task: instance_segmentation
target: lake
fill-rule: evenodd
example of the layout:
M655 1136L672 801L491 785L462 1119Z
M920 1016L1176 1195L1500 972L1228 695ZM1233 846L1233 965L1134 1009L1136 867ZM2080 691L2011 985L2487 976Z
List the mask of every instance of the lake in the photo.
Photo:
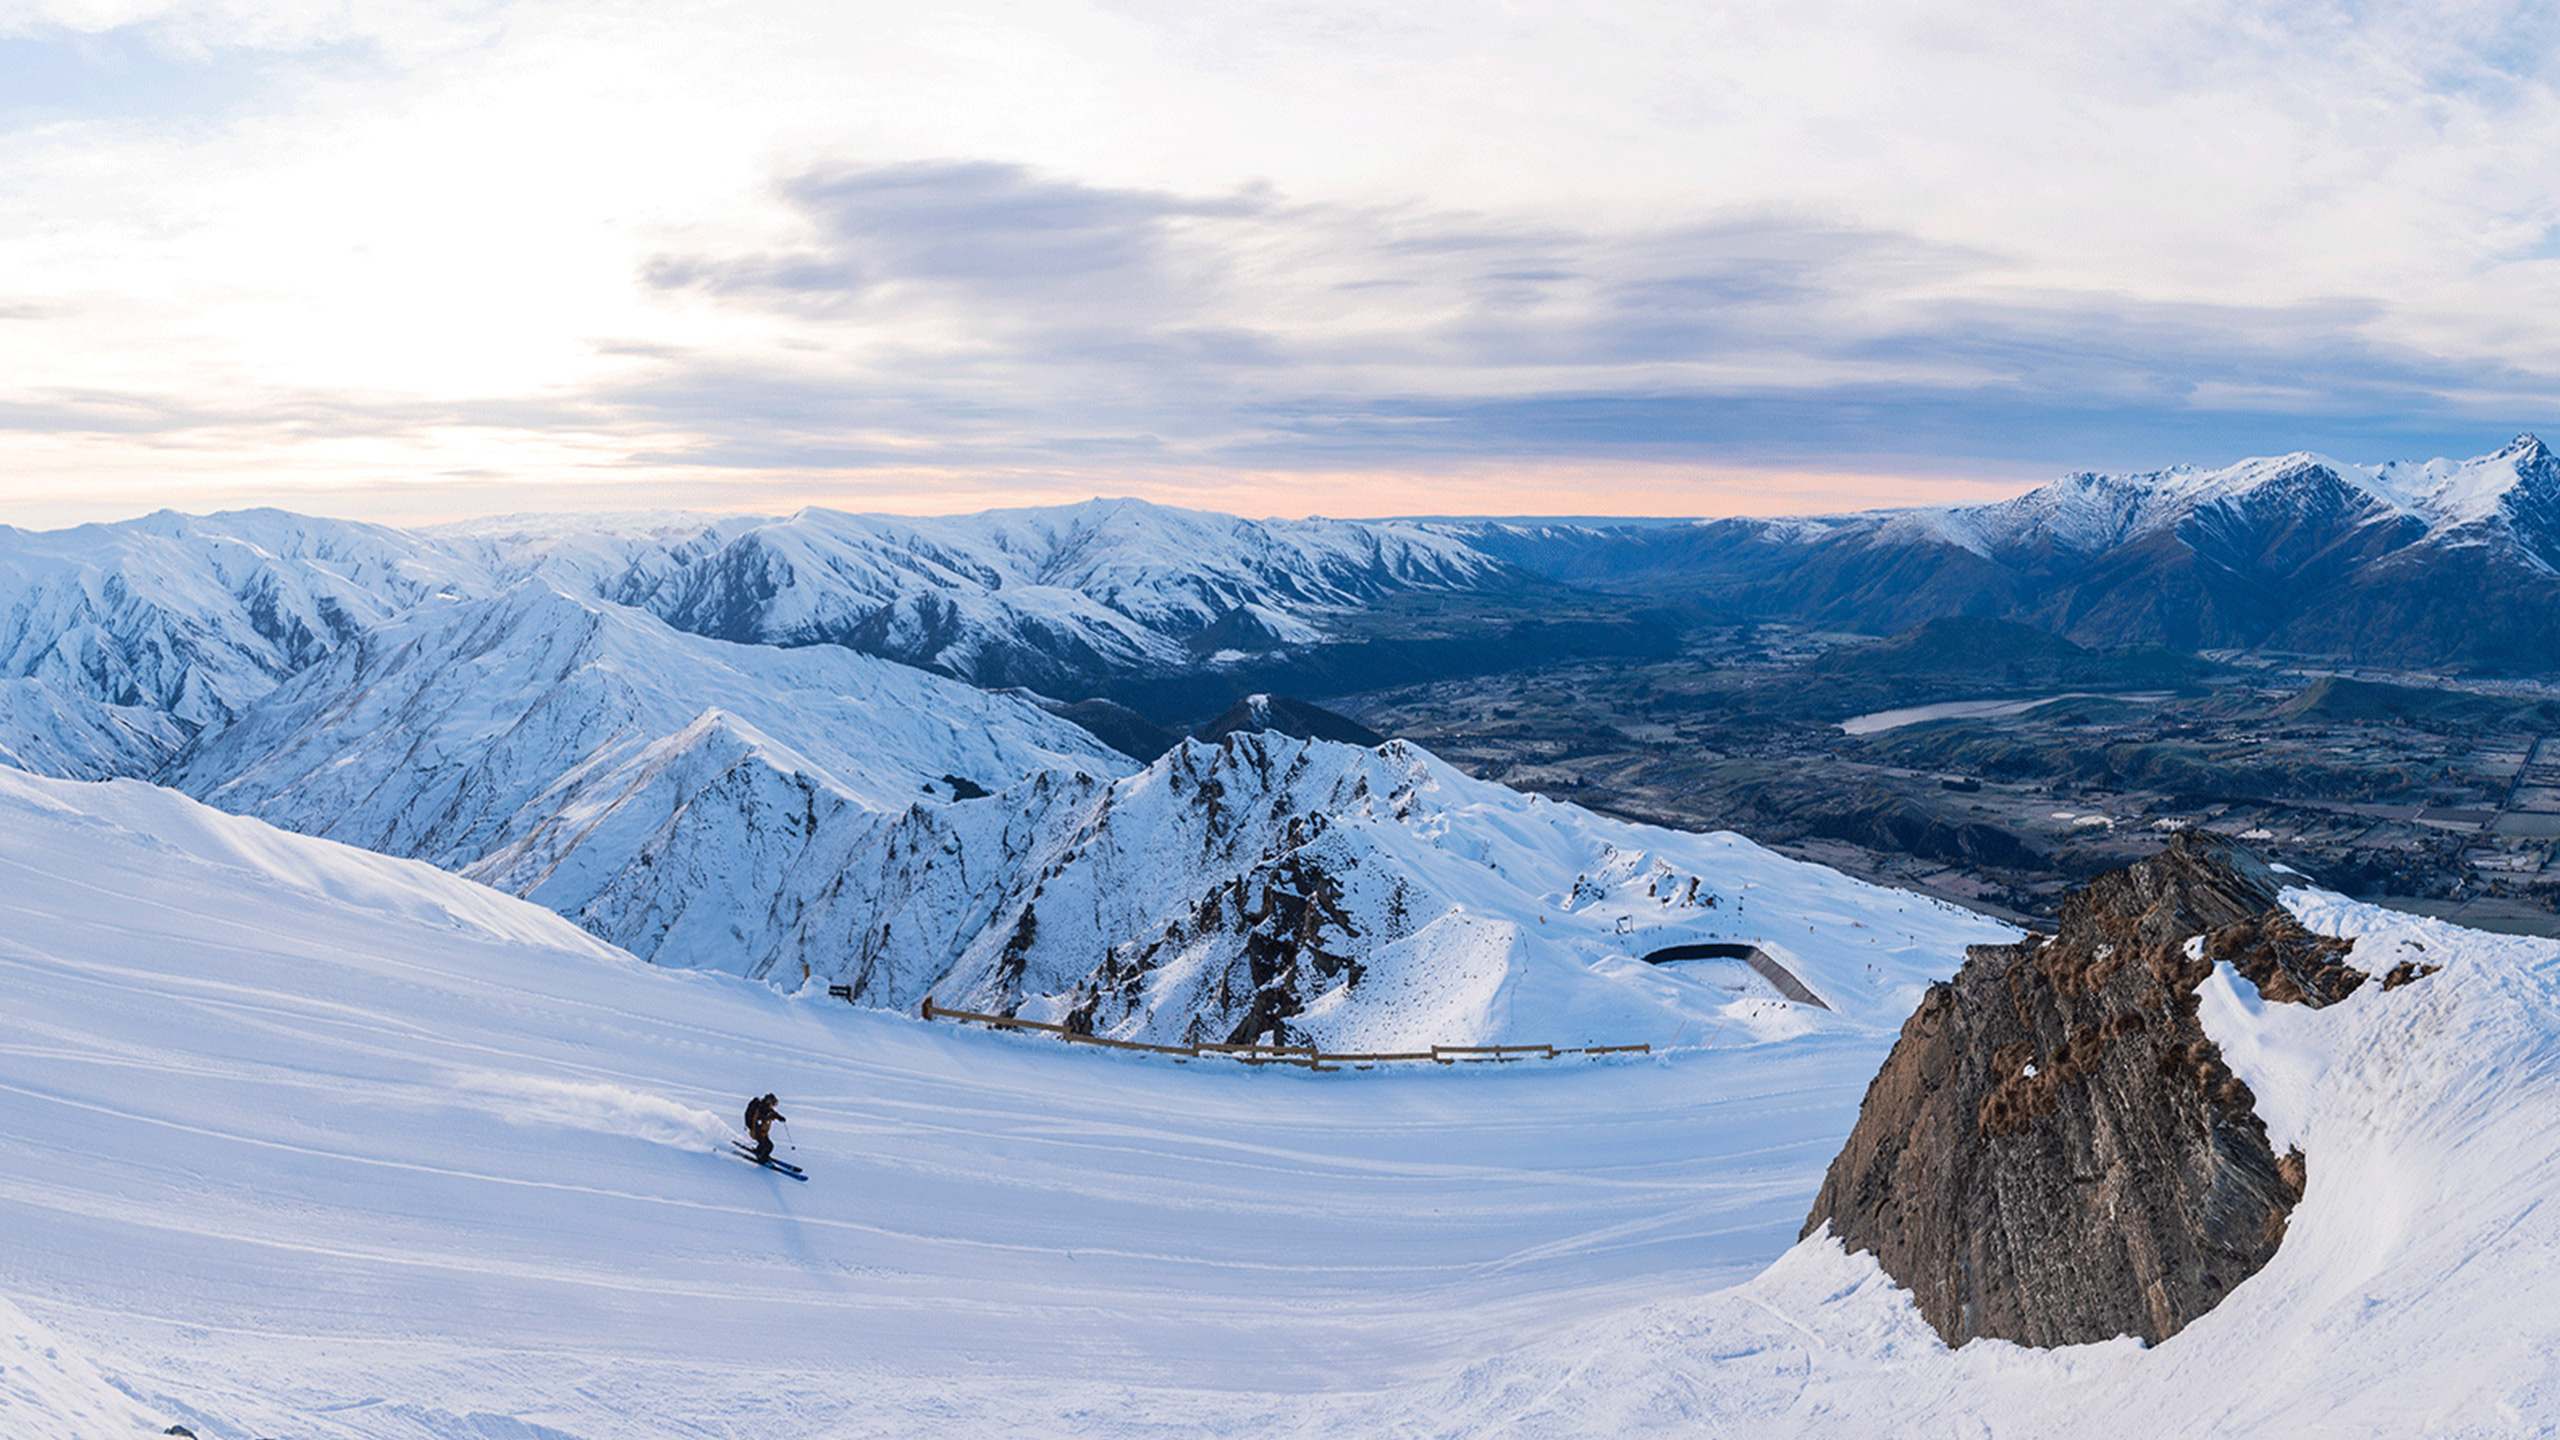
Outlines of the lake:
M1844 734L1862 737L1917 723L1946 719L1998 718L2016 715L2059 699L2098 699L2155 704L2170 698L2171 691L2110 694L2075 692L2021 699L1996 699L1944 702L1931 705L1874 712L1839 722Z

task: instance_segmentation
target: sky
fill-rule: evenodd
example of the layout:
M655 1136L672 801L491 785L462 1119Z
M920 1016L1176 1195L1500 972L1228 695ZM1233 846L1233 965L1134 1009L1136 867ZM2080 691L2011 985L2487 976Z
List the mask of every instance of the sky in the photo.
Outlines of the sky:
M37 526L258 504L399 521L521 510L838 508L936 514L1118 494L1252 515L1797 513L2000 497L2073 469L2146 469L2308 449L2359 462L2485 453L2525 429L2560 433L2560 5L2537 3L1846 2L1341 4L1330 0L614 5L0 2L0 522Z

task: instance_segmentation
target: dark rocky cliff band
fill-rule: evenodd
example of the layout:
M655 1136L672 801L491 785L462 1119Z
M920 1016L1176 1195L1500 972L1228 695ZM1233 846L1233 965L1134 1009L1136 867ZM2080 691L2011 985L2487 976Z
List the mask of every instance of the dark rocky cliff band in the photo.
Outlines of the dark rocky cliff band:
M2310 933L2276 904L2284 879L2254 854L2190 830L2154 857L2098 877L2065 903L2057 933L2005 946L1974 946L1953 982L1933 986L1870 1088L1849 1141L1830 1169L1804 1232L1827 1226L1851 1250L1872 1251L1950 1345L1985 1336L2040 1346L2094 1342L2129 1333L2156 1344L2202 1314L2274 1255L2306 1179L2302 1154L2274 1154L2250 1092L2199 1025L2196 985L2226 959L2270 999L2319 1006L2345 998L2369 977L2344 962L2352 942Z

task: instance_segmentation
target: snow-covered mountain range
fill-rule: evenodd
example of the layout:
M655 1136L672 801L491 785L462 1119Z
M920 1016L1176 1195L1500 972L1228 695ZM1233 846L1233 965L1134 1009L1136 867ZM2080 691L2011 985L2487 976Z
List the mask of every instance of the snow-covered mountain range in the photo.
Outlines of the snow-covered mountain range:
M0 743L66 772L142 774L202 727L226 723L278 685L427 600L489 600L527 582L654 615L675 630L717 640L787 647L831 644L990 687L1181 671L1221 655L1319 641L1328 618L1392 592L1491 586L1511 572L1454 537L1417 524L1250 520L1116 500L919 522L812 510L781 520L667 515L505 518L411 531L262 510L195 517L164 512L133 521L40 533L0 526L0 680L39 680Z
M1186 743L1145 768L1039 704L816 639L817 615L856 615L864 585L895 569L850 558L915 545L900 564L965 577L949 612L1055 620L1142 650L1249 615L1270 634L1388 585L1468 585L1500 567L1390 526L1268 526L1118 505L901 530L833 515L757 524L475 525L421 535L265 513L5 537L16 546L10 638L23 666L0 713L21 766L73 777L136 774L290 829L428 862L534 901L652 962L799 984L844 984L861 1003L906 1010L922 1000L1060 1021L1129 1039L1306 1042L1362 1049L1493 1042L1624 1043L1707 1025L1739 994L1777 994L1740 963L1653 969L1647 949L1700 940L1771 947L1835 1005L1908 1008L1909 957L1998 932L1977 919L1912 901L1912 929L1852 934L1816 896L1837 879L1737 841L1634 827L1469 779L1405 744L1368 749L1257 730L1245 705L1215 743ZM1784 928L1745 901L1753 886L1801 892ZM760 636L731 642L669 623L678 622Z
M233 810L389 854L425 859L546 905L640 955L672 964L797 977L803 956L792 938L797 911L899 811L1047 773L1120 775L1135 763L1033 705L833 646L781 648L708 640L673 630L647 612L566 594L535 578L487 600L432 601L342 647L191 747L165 777L173 785Z
M884 897L846 894L841 874L924 808L1022 785L1091 786L1132 772L1137 764L1023 694L992 694L945 673L1008 679L1188 664L1204 646L1312 639L1325 615L1391 588L1481 584L1501 567L1413 527L1241 521L1125 501L905 523L813 512L778 521L652 516L566 521L509 520L414 532L266 512L145 520L42 534L0 530L0 760L40 773L77 778L150 777L302 831L436 863L540 902L652 960L788 979L843 967L822 945L831 918ZM957 954L966 915L952 914L935 942Z
M1778 995L1737 963L1656 970L1640 957L1673 945L1719 940L1775 954L1832 1006L1896 1015L1913 1001L1920 958L2006 933L1976 917L1782 860L1738 839L1638 827L1470 779L1402 741L1371 749L1255 731L1181 745L1144 770L1034 707L830 646L786 650L699 640L640 613L526 583L499 599L432 604L342 649L188 752L169 780L205 800L303 832L432 862L539 903L653 962L799 984L842 984L863 1004L910 1011L930 994L948 1008L1018 1014L1130 1040L1301 1043L1383 1051L1440 1043L1626 1043L1716 1021L1737 995ZM1849 920L1889 905L1905 922L1889 928Z
M1804 619L1885 634L1945 615L1991 616L2034 625L2085 644L2160 643L2187 649L2264 648L2406 665L2472 664L2545 670L2560 649L2560 457L2527 434L2477 459L2357 466L2308 453L2138 474L2074 474L2006 502L1779 520L1725 520L1680 527L1616 528L1486 524L1464 532L1485 552L1558 580L1649 595L1686 594L1736 617Z
M2497 452L2467 461L2394 462L2363 467L2307 452L2248 460L2214 470L2185 466L2141 474L2075 473L2012 500L1977 506L1932 507L1891 516L1881 533L1899 538L1935 537L1987 558L2059 550L2093 555L2166 531L2183 531L2210 546L2277 523L2311 521L2350 530L2385 524L2399 544L2427 541L2448 545L2509 543L2549 565L2560 562L2560 464L2535 436L2522 435Z
M487 575L399 530L256 510L201 519L165 512L128 522L44 533L0 527L0 683L14 685L0 748L47 773L89 776L149 774L201 729L226 723L285 679L430 596L491 589Z
M284 826L434 863L530 899L657 963L848 986L865 1002L904 1009L927 994L1134 1038L1313 1038L1344 1045L1511 1034L1503 1006L1628 949L1627 936L1592 932L1585 887L1732 896L1732 854L1698 838L1634 831L1468 781L1417 751L1286 743L1250 730L1140 766L1025 693L966 683L1185 673L1238 648L1307 645L1347 612L1395 594L1501 587L1519 568L1652 567L1742 606L1765 581L1814 614L2008 609L2080 638L2337 645L2361 653L2442 642L2491 659L2560 624L2560 459L2525 436L2480 460L2357 468L2306 455L2136 476L2076 475L2007 503L1833 519L1602 531L1418 523L1254 522L1120 501L918 522L810 511L781 521L670 516L493 520L413 532L266 512L0 534L0 760L47 775L149 777ZM1637 904L1610 920L1639 932L1668 923ZM1636 1029L1688 1002L1615 1009Z
M1886 634L1942 615L1997 615L2092 644L2155 642L2187 648L2264 647L2393 663L2546 667L2560 636L2560 461L2532 435L2473 460L2357 466L2306 454L2130 475L2074 474L2011 501L1836 517L1613 527L1438 522L1250 521L1123 500L920 521L809 510L780 520L672 515L508 518L410 531L263 511L195 517L172 514L40 534L0 526L0 754L49 774L151 774L204 728L224 725L277 686L427 600L489 600L531 580L573 597L644 611L683 633L740 643L850 648L987 687L1021 685L1066 699L1321 645L1347 615L1391 596L1435 592L1503 597L1525 573L1653 600L1686 596L1717 618L1795 617Z
M1222 651L1247 652L1319 640L1327 612L1358 607L1394 590L1470 589L1499 581L1504 568L1449 534L1398 522L1256 521L1122 500L914 521L809 509L786 519L722 521L680 540L621 554L618 570L596 565L592 548L580 556L592 593L652 611L679 629L720 639L778 645L838 644L986 685L1046 688L1105 675L1180 670ZM476 522L430 533L441 542L466 544L502 570L540 553L555 574L568 556L557 520Z

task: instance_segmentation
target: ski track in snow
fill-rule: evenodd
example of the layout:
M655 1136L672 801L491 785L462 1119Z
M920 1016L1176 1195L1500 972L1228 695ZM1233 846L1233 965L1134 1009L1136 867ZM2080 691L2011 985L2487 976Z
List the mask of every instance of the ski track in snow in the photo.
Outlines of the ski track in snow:
M2262 1004L2227 972L2207 984L2205 1016L2275 1126L2310 1154L2309 1189L2277 1258L2219 1308L2152 1352L2126 1340L2045 1353L1989 1341L1948 1352L1868 1259L1793 1234L1892 1032L1844 1021L1763 1043L1624 1060L1320 1075L1100 1054L797 997L732 977L646 968L549 915L428 867L281 834L150 788L0 778L0 1434L88 1439L190 1424L200 1435L439 1440L916 1435L2552 1435L2560 1213L2545 1197L2560 1150L2560 949L2293 892L2307 922L2361 938L2355 961L2443 960L2442 975L2318 1012ZM722 1154L737 1104L777 1089L806 1186Z

